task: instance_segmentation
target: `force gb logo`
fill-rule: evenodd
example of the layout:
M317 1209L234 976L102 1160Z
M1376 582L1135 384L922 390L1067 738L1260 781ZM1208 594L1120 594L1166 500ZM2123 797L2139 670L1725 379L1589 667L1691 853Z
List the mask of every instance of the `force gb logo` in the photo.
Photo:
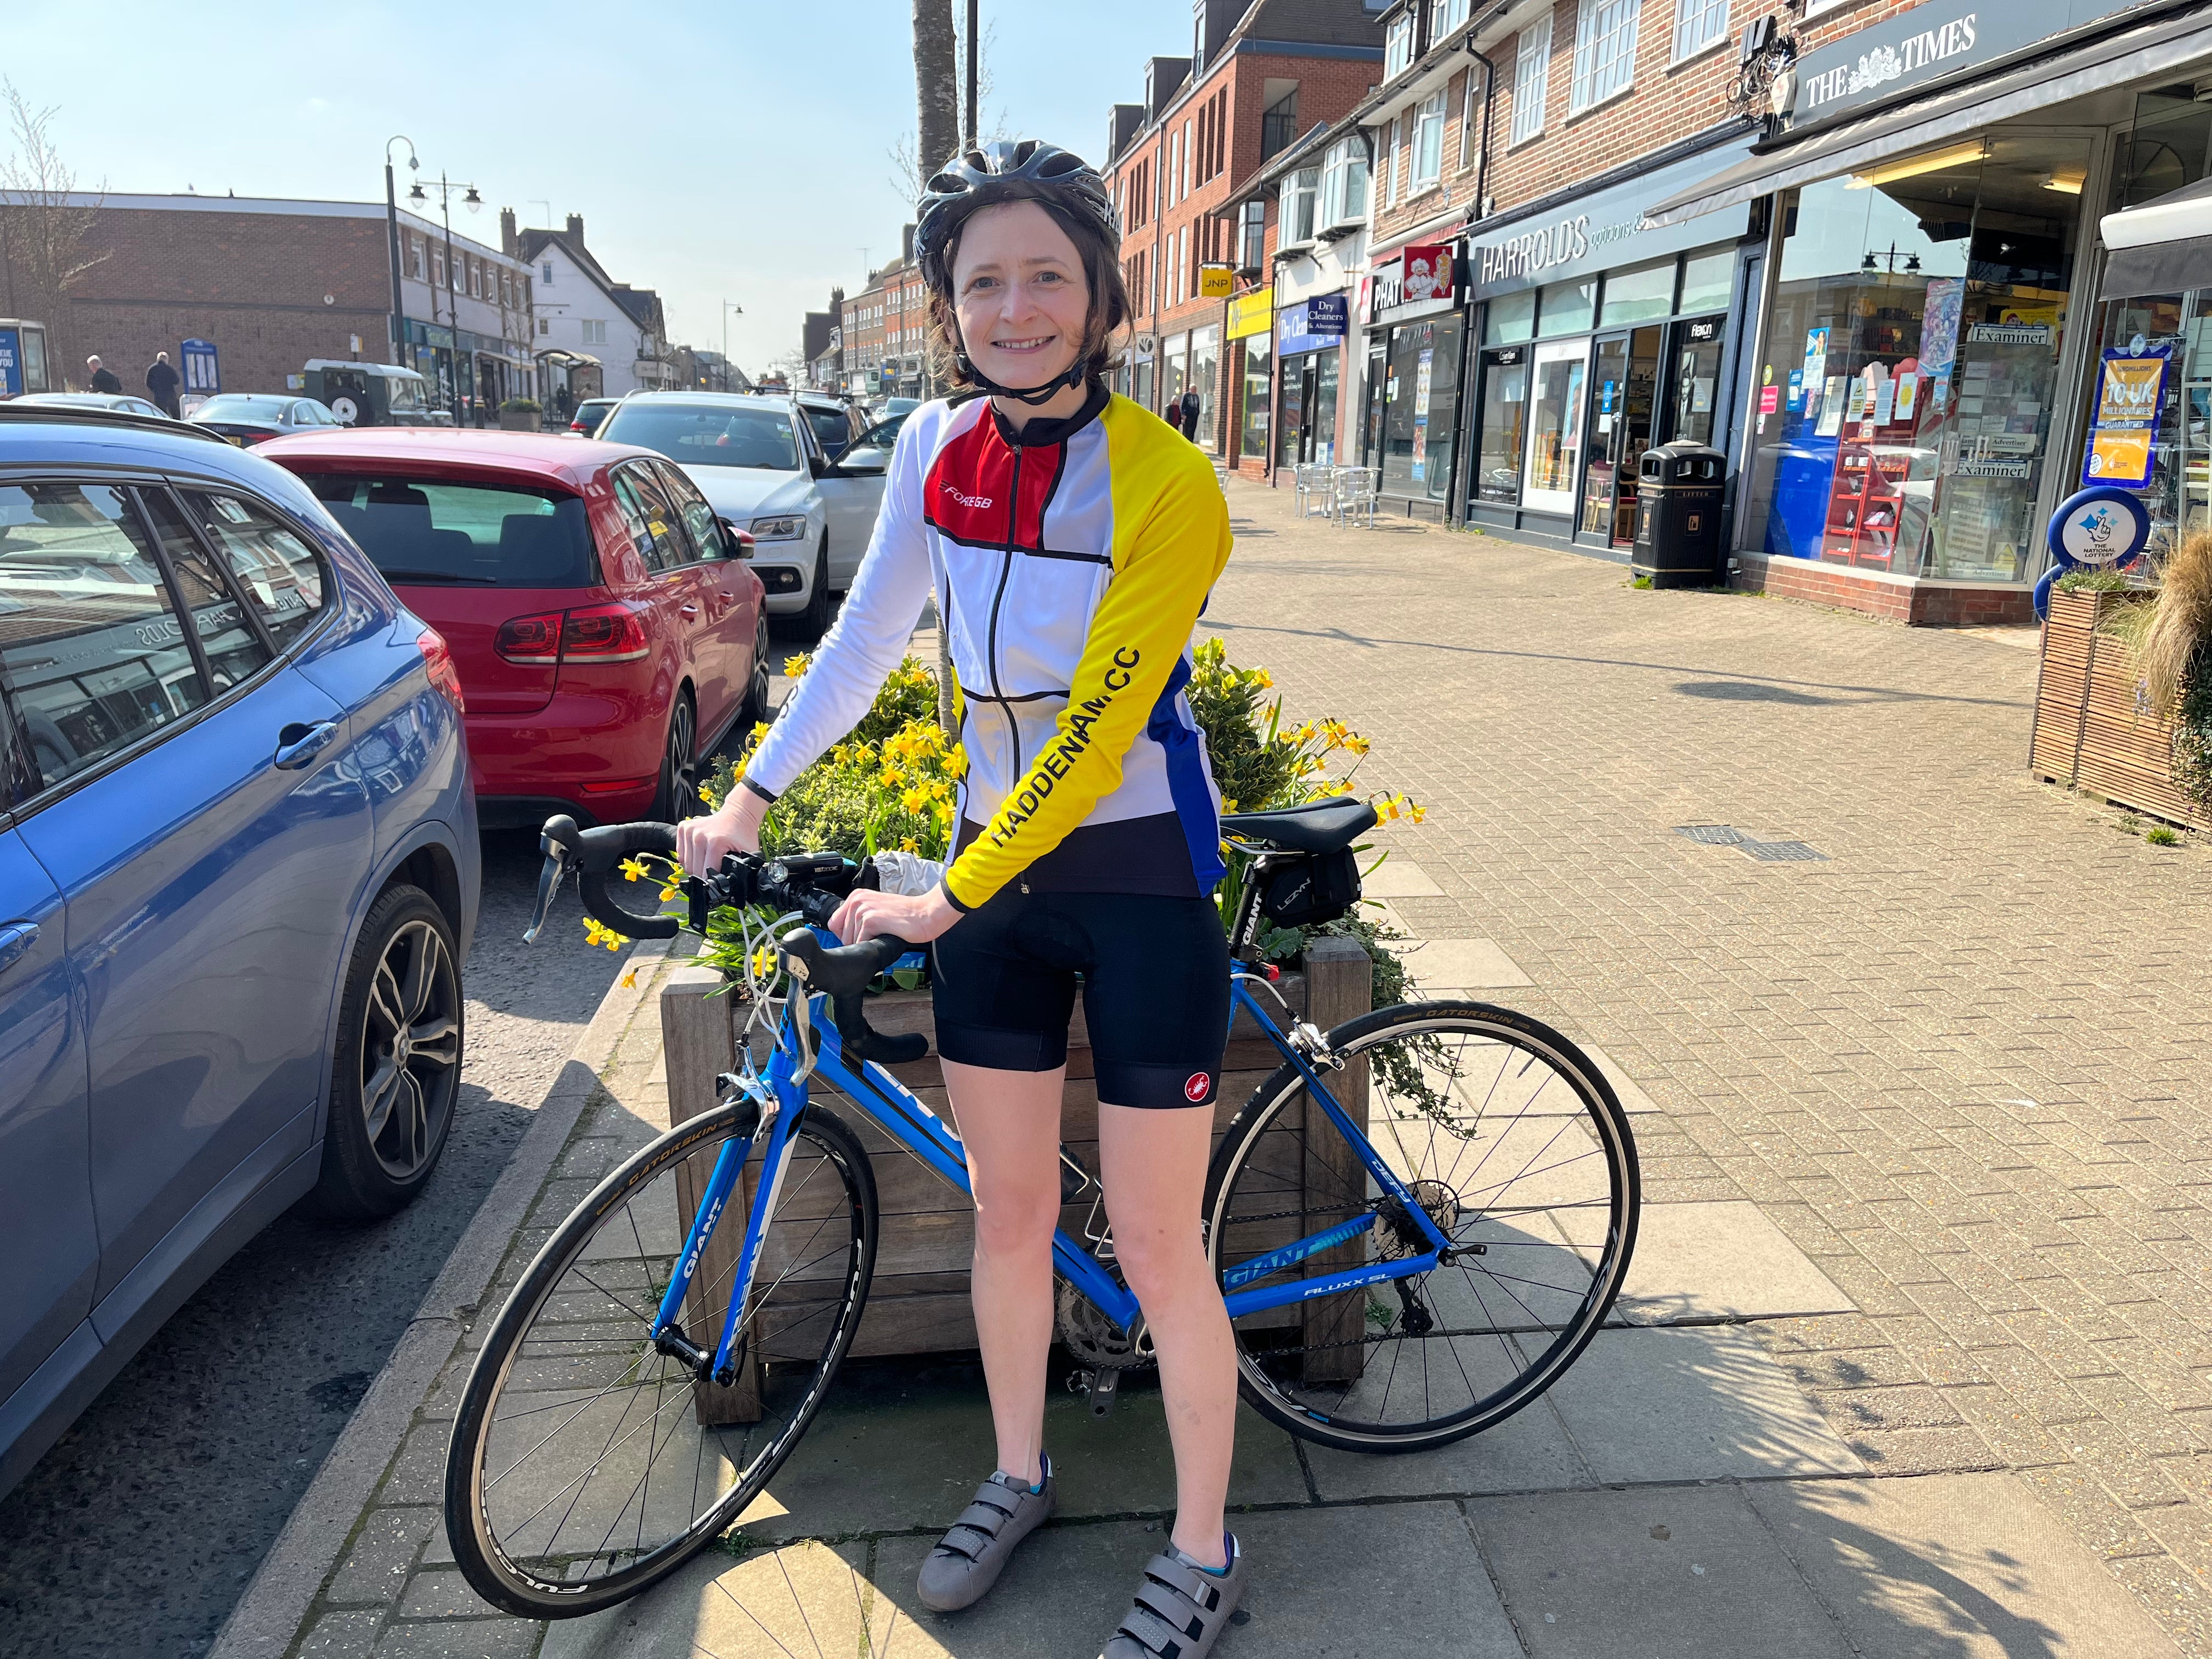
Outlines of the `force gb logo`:
M1184 1091L1188 1099L1194 1103L1202 1103L1210 1090L1210 1079L1205 1072L1199 1072L1192 1074L1184 1085Z
M993 498L972 496L963 492L948 481L940 484L944 492L962 505L974 510L988 510L993 505Z

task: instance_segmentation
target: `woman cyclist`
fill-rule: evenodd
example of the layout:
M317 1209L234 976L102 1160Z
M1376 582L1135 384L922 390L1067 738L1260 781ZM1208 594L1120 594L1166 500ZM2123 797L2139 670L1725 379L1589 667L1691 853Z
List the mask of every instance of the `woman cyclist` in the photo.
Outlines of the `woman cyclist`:
M962 698L961 733L968 759L953 855L940 885L923 896L856 892L832 920L838 936L932 941L936 1036L976 1200L972 1293L997 1442L998 1467L921 1569L919 1598L938 1611L972 1606L1054 1504L1053 1468L1041 1443L1054 1294L1050 1243L1060 1210L1060 1116L1070 1019L1079 977L1098 1086L1101 1171L1117 1256L1156 1347L1176 1462L1179 1504L1170 1546L1146 1566L1135 1604L1105 1646L1103 1659L1199 1659L1241 1599L1246 1562L1223 1522L1237 1401L1231 1325L1202 1249L1200 1208L1229 1010L1226 945L1209 892L1220 876L1218 799L1186 698L1188 636L1231 548L1226 509L1205 455L1103 382L1115 334L1128 319L1116 215L1098 173L1065 150L1027 141L963 155L933 179L919 207L915 249L929 292L933 345L964 394L914 410L896 442L873 540L838 620L727 804L679 827L678 857L696 873L732 850L752 851L774 797L859 721L903 651L933 585Z

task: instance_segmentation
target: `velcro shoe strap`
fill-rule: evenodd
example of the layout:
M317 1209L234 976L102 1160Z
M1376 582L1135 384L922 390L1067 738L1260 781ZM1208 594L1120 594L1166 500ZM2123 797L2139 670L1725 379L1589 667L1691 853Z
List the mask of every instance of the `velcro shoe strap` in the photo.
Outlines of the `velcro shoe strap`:
M957 1527L967 1527L983 1534L986 1537L994 1539L1006 1522L1013 1517L1014 1510L981 1497L970 1504L953 1523Z
M1162 1553L1153 1557L1145 1570L1147 1578L1170 1588L1204 1612L1212 1613L1222 1601L1222 1581Z
M1180 1627L1183 1634L1195 1641L1205 1636L1209 1609L1201 1602L1194 1612L1191 1602L1176 1590L1147 1581L1136 1595L1136 1605L1149 1609L1170 1626Z
M1132 1638L1159 1659L1178 1659L1190 1639L1184 1632L1140 1604L1133 1607L1118 1626L1119 1632Z
M973 1562L979 1560L994 1541L990 1534L979 1533L975 1528L964 1528L957 1523L948 1531L935 1547L935 1551ZM977 1540L971 1545L968 1540L970 1535Z

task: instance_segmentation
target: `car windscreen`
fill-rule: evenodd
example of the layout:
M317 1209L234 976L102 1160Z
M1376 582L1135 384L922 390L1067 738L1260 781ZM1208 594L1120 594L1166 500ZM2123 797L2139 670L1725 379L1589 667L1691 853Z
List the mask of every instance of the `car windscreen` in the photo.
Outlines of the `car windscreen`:
M682 465L795 471L801 468L798 440L790 415L773 408L739 408L628 402L617 405L595 435L605 441L636 444L654 450Z
M826 452L833 455L845 448L851 441L853 436L851 425L842 409L828 409L807 405L804 410L818 441Z
M366 552L390 582L538 588L586 586L595 580L589 526L584 503L574 496L514 486L456 483L410 477L306 472L305 481L340 525Z
M276 422L296 399L241 395L222 395L211 398L197 411L196 418L202 421L240 420Z

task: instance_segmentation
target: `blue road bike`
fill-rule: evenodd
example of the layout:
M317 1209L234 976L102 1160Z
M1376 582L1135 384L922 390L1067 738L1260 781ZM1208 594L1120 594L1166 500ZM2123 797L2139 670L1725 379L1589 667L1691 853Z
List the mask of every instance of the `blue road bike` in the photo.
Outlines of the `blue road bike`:
M824 924L873 867L823 854L726 860L718 876L687 885L694 928L718 905L758 919L755 973L733 1008L750 1017L714 1109L649 1141L587 1133L573 1142L557 1173L590 1189L538 1251L487 1332L459 1405L447 1461L446 1519L457 1563L486 1601L538 1619L586 1614L639 1593L729 1530L760 1497L816 1416L855 1339L878 1261L879 1182L907 1182L915 1161L964 1197L970 1189L958 1133L900 1078L927 1054L925 1036L882 1035L864 1018L865 991L911 950L896 939L840 946ZM1232 930L1231 1071L1274 1066L1221 1136L1210 1168L1202 1220L1237 1343L1243 1395L1260 1413L1311 1442L1369 1452L1429 1449L1493 1425L1535 1399L1575 1361L1607 1316L1634 1248L1640 1188L1630 1121L1597 1066L1559 1032L1510 1011L1468 1000L1424 1000L1374 1011L1323 1033L1291 1012L1255 947L1272 903L1344 882L1352 842L1375 822L1363 803L1339 801L1224 819L1224 835L1254 857ZM1117 1271L1097 1182L1078 1153L1062 1148L1065 1226L1054 1236L1059 1335L1103 1412L1124 1372L1152 1363L1140 1308ZM673 852L673 829L648 823L586 830L551 820L532 939L572 869L590 915L628 936L672 936L679 919L630 915L611 897L608 878L625 857Z

